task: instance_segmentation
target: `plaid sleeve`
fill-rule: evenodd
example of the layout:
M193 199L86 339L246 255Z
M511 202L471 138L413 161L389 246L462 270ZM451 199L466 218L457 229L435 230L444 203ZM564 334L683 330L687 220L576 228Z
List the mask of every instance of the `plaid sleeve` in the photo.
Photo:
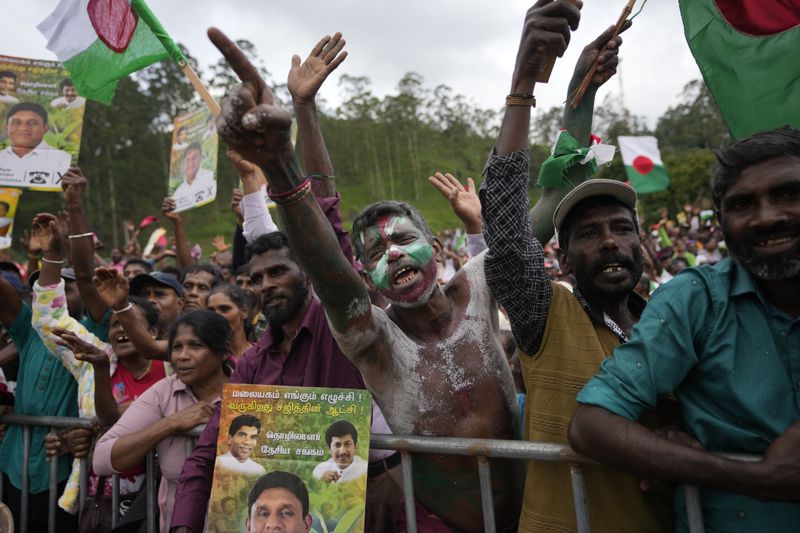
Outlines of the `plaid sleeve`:
M541 341L552 296L552 288L544 266L544 253L541 245L533 236L529 221L527 193L530 155L528 150L520 150L504 156L491 155L485 170L485 179L480 190L485 239L489 249L485 258L485 271L487 282L498 303L504 307L508 315L517 345L522 352L529 355L537 352Z

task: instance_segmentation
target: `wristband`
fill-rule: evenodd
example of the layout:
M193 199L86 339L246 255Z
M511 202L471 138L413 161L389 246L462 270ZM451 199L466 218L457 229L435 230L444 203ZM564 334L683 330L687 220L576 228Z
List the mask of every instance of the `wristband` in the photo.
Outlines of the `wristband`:
M86 232L88 233L77 234L68 236L69 239L76 239L86 237L93 237L94 233L92 232Z
M119 310L111 309L112 313L117 314L123 313L128 311L132 309L133 303L128 301L128 305L122 309Z
M64 264L64 260L51 260L44 257L43 257L40 259L44 262L52 264L57 264L62 265Z
M335 176L322 174L320 173L312 173L307 175L307 178L317 180L335 180Z

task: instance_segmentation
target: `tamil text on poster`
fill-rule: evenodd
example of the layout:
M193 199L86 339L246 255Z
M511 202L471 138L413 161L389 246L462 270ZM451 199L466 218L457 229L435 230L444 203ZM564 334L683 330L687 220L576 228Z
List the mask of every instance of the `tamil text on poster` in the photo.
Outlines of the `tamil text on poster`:
M233 532L262 531L269 523L273 529L279 524L284 531L347 532L363 532L372 399L368 391L358 390L226 384L223 389L217 454L208 518L209 531Z

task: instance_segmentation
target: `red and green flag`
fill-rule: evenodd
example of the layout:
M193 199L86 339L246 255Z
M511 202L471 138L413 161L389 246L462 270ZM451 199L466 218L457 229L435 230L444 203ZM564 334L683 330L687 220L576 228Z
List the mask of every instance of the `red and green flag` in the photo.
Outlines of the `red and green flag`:
M628 179L632 188L639 194L662 191L668 188L670 181L662 160L656 137L651 136L619 136L617 139Z
M107 104L111 103L118 80L153 63L170 57L178 64L185 64L186 59L143 0L61 0L54 12L39 24L38 28L48 41L47 48L53 52L70 72L74 84L78 93L85 97Z
M742 138L756 132L780 127L787 124L800 128L800 19L800 10L797 0L679 0L686 38L706 83L718 106L733 138Z

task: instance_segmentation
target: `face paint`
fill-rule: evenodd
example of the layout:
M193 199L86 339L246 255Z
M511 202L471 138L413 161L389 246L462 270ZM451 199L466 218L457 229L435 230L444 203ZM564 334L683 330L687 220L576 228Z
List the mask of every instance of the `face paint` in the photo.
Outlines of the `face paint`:
M388 271L388 259L392 253L401 253L413 261L418 269L427 264L433 256L434 250L432 246L426 241L421 239L404 246L400 245L393 245L388 249L383 254L373 270L367 271L374 285L378 288L389 288Z

